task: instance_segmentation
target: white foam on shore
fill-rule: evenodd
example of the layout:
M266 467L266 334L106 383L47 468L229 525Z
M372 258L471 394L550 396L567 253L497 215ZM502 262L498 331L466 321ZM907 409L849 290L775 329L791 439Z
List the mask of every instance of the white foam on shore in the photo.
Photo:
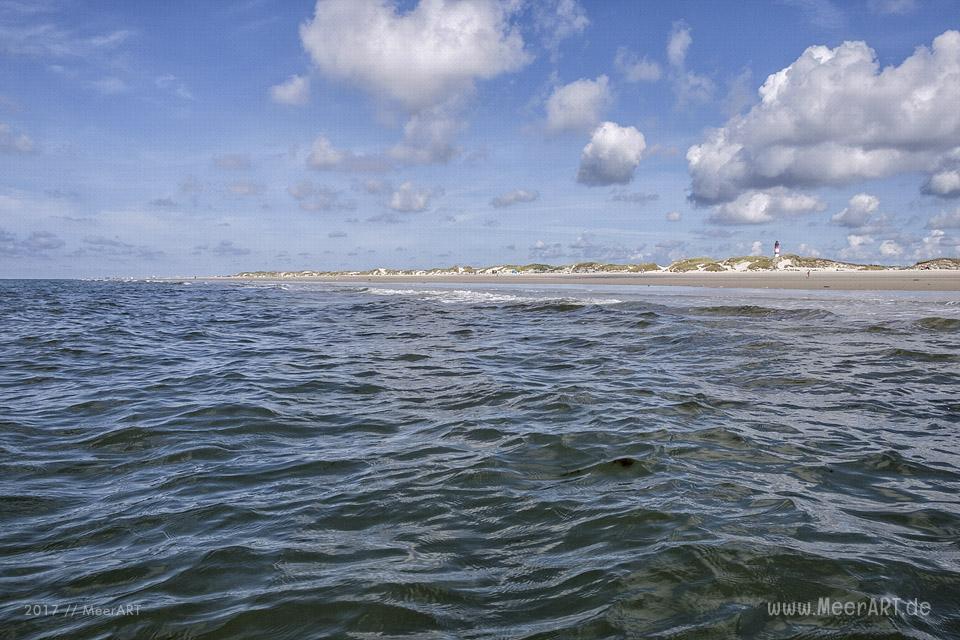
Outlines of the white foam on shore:
M494 304L517 303L559 303L593 305L602 305L617 304L624 301L616 298L575 297L537 296L521 296L504 293L498 293L483 291L458 289L438 290L371 288L365 288L364 292L374 295L387 296L414 296L446 304Z

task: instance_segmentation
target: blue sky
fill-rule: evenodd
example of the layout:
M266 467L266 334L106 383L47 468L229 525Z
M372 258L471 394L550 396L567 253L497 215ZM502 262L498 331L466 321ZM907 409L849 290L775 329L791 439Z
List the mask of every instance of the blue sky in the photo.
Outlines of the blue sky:
M624 262L771 252L775 238L791 253L901 264L960 252L960 33L960 4L946 0L787 0L771 3L472 0L358 0L128 3L61 0L0 0L0 277L191 275L254 269L333 269L598 260Z

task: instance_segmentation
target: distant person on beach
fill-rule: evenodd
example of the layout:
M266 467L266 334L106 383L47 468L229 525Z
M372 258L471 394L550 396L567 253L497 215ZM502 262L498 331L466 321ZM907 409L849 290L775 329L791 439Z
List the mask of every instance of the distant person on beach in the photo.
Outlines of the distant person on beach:
M780 256L781 246L779 240L776 240L774 246L774 254L775 258L779 258Z

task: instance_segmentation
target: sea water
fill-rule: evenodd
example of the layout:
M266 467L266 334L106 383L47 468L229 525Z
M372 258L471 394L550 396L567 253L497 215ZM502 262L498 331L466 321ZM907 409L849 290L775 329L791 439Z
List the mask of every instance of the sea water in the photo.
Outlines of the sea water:
M150 283L4 281L0 294L0 639L105 638L787 638L960 637L960 300L953 294L740 291L621 286L571 287L202 282Z

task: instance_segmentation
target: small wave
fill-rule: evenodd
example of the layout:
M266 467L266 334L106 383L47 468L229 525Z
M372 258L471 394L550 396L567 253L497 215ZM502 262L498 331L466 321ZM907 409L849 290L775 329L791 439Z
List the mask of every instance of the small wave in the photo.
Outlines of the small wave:
M690 308L690 312L716 316L769 318L782 319L819 319L833 317L832 313L824 309L806 308L797 309L764 307L756 305L721 305L719 306L697 307Z
M956 318L946 318L934 316L923 318L915 322L915 326L925 330L950 332L960 330L960 319Z
M892 348L883 352L883 354L892 358L905 359L926 362L956 362L960 359L957 355L949 353L936 353L900 348Z
M578 297L534 297L474 290L428 290L408 289L364 288L362 292L379 296L407 296L430 300L446 304L488 304L497 305L514 303L528 305L606 305L622 303L624 301L614 298Z
M637 476L642 476L649 475L652 471L651 465L641 460L629 457L622 457L566 472L561 475L564 477L577 477L589 474L592 475L608 475L612 474L619 475L624 473Z

